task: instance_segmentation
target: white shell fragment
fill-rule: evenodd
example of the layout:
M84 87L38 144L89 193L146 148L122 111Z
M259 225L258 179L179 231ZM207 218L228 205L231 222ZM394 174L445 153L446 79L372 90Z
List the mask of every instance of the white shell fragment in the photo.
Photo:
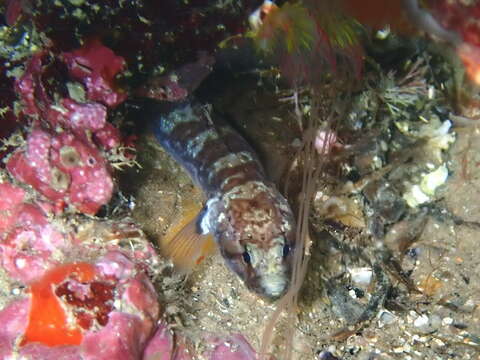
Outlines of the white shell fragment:
M369 285L371 281L373 272L371 268L367 267L363 267L359 268L355 268L349 269L349 271L353 283L358 286L365 287Z
M441 318L437 315L434 314L429 316L425 314L423 314L416 318L413 324L420 332L427 333L433 332L441 326Z
M423 327L429 324L429 319L427 315L423 314L416 318L414 322L414 326L418 328Z
M445 163L443 164L435 170L431 172L424 175L419 185L416 184L411 186L409 190L403 195L403 197L407 203L412 208L424 203L431 201L434 195L437 188L445 183L448 177L448 170Z
M403 196L408 205L412 208L416 207L421 204L428 202L430 199L430 197L422 191L419 185L413 185Z
M447 150L451 144L455 142L455 134L450 131L452 124L450 120L447 120L442 123L436 118L434 122L432 118L432 124L427 125L422 128L420 132L421 137L425 137L428 138L428 147L438 162L442 162L442 151Z
M434 133L433 133L435 137L439 137L441 136L448 135L450 129L452 125L452 124L450 120L447 120L441 124L440 127L435 130ZM452 135L454 134L449 134Z
M421 127L416 137L427 139L425 150L429 155L431 162L426 164L428 170L433 170L425 174L421 175L420 181L408 185L403 195L404 200L406 201L409 207L413 208L425 203L432 201L436 191L439 187L445 183L448 177L448 169L446 164L443 159L442 152L448 149L455 140L455 134L450 132L452 124L450 120L447 120L442 123L437 117L433 117L426 125Z
M388 311L384 310L379 315L379 323L380 327L394 323L396 320L396 319L395 315Z
M445 183L448 177L448 169L444 163L435 170L424 176L421 182L420 187L423 192L428 195L433 196L437 188Z

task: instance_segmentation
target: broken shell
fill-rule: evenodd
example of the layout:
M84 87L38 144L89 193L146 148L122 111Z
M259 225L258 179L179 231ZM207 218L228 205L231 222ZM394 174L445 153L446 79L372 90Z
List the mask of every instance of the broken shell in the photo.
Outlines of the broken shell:
M434 331L440 327L441 323L441 318L437 315L434 314L430 316L423 314L418 317L415 320L413 324L417 328L422 332L427 333Z
M403 196L409 206L413 208L421 204L431 201L434 195L437 188L445 183L448 177L448 170L445 164L443 164L433 171L423 176L420 185L416 184L411 186L411 187Z
M359 268L355 268L349 269L349 271L353 283L358 286L367 287L370 283L372 278L373 272L371 268L367 267L363 267Z
M381 312L379 316L379 322L381 326L382 326L394 323L396 319L395 315L388 311L385 310Z
M423 192L428 195L433 196L437 188L445 183L448 176L448 170L445 164L443 164L436 169L432 172L424 176L421 182L420 187Z
M409 206L413 208L416 207L421 204L428 202L430 199L430 197L424 193L421 189L419 185L413 185L404 195L403 197L406 201Z
M441 162L442 160L442 151L447 150L453 142L455 142L455 133L449 133L452 123L448 120L442 123L436 118L432 125L428 125L421 129L421 134L422 134L429 139L427 146L432 153L433 157L436 161ZM433 129L431 128L436 125L439 127Z

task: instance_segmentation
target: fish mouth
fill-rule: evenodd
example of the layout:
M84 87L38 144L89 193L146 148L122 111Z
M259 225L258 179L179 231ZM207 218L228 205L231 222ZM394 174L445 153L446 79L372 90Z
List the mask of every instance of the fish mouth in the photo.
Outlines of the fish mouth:
M260 286L260 294L266 298L272 300L276 300L283 296L287 292L289 285L289 278L282 274L283 275L272 275L260 278L259 280Z

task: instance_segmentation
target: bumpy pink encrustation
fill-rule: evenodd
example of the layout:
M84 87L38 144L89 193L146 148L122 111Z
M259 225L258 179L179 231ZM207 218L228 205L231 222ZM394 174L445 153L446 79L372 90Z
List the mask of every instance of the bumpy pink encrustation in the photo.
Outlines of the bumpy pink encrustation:
M95 145L87 140L81 139L70 132L66 131L59 134L53 134L41 129L35 129L28 136L26 149L20 149L10 158L7 164L7 169L17 179L30 185L50 200L57 201L62 200L75 207L78 211L89 214L95 214L99 208L110 200L113 189L113 183L107 162Z
M64 53L63 58L69 69L71 76L78 80L82 81L86 88L89 100L100 102L110 107L114 107L126 100L127 94L118 89L115 85L115 76L125 68L125 61L122 57L118 56L110 49L102 44L98 39L94 38L87 41L82 47L71 52Z

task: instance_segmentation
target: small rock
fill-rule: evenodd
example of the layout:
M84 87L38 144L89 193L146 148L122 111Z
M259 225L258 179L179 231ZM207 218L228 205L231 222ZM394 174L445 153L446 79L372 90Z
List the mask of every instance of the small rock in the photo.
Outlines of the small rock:
M380 326L387 325L394 323L396 319L395 315L387 311L382 311L379 317Z
M440 327L441 323L441 318L437 315L433 315L429 316L425 314L418 316L417 318L414 322L414 326L418 328L418 330L425 333L429 333L434 331Z
M357 268L349 269L349 270L351 277L353 283L358 286L363 286L365 287L369 285L371 281L373 272L371 268L367 267L363 267L361 268Z

